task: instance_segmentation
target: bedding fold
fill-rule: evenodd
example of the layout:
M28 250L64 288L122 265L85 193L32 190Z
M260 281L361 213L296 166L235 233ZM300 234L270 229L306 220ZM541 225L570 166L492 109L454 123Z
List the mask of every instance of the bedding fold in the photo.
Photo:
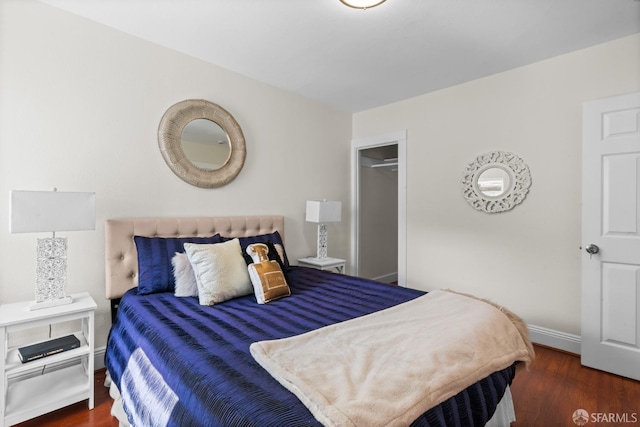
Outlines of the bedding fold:
M408 425L423 413L492 373L510 366L517 361L530 362L534 356L525 323L508 310L470 296L442 290L437 290L391 308L287 338L254 342L249 349L255 360L286 388L299 398L319 422L327 426L397 426Z

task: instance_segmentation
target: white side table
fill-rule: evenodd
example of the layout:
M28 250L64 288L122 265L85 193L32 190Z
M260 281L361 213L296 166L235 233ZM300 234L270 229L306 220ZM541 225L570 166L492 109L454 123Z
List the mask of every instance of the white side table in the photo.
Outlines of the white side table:
M73 300L70 304L30 311L28 307L32 301L0 305L0 388L2 395L0 402L0 426L13 425L83 400L88 399L89 410L94 408L94 313L97 307L95 302L88 293L71 294ZM50 356L22 364L18 356L18 347L9 347L9 335L15 333L37 327L79 320L81 329L73 333L80 341L80 347ZM36 344L32 342L20 346Z
M329 270L335 268L339 273L344 274L345 267L346 261L342 259L328 257L323 259L311 257L304 258L298 259L298 265L303 267L307 267L314 268L320 270Z

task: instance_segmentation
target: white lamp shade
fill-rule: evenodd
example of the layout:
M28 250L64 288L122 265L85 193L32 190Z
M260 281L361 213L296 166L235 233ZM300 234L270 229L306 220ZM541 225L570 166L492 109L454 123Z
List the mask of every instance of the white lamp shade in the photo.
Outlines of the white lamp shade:
M10 232L15 233L90 230L95 229L95 193L46 191L15 191L11 192L11 215Z
M306 201L306 222L320 223L339 222L341 221L341 201L328 201L324 200L322 201Z

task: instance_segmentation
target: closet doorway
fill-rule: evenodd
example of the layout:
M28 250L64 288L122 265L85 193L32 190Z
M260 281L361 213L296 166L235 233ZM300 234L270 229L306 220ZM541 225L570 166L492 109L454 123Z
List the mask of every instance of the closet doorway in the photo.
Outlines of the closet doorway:
M396 283L406 287L406 130L374 137L352 140L352 246L353 274L359 276L389 283Z

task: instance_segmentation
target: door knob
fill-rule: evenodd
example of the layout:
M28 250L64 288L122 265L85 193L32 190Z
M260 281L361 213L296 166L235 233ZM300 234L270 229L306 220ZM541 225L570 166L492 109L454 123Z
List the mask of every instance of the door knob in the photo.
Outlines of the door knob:
M593 244L589 244L585 249L587 253L588 253L591 255L596 254L599 252L599 248L597 245Z

